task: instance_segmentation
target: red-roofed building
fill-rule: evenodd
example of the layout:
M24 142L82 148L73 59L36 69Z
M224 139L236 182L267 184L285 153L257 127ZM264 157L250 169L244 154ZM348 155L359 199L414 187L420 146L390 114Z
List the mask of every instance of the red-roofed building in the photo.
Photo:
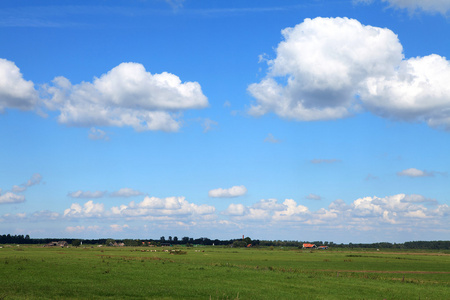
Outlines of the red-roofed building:
M316 245L314 244L304 243L303 245L303 249L312 249L316 248Z

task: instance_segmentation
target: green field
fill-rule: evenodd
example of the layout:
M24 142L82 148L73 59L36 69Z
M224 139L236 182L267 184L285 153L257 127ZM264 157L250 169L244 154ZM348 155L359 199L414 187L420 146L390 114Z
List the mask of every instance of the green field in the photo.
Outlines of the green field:
M367 249L363 250L303 250L291 248L252 248L244 249L215 247L165 248L169 250L179 249L177 252L165 252L164 248L112 247L47 248L36 246L12 246L0 248L0 299L97 299L101 298L120 299L319 299L450 299L450 253L443 251L379 251Z

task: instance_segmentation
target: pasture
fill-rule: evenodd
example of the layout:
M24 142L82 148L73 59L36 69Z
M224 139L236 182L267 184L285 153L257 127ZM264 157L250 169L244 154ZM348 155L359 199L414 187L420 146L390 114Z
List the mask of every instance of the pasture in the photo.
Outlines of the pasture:
M372 249L360 250L304 250L293 248L232 248L212 247L175 248L123 247L119 248L90 246L74 248L27 246L11 246L0 248L0 299L197 299L428 299L447 299L450 294L450 253L443 251L388 251Z

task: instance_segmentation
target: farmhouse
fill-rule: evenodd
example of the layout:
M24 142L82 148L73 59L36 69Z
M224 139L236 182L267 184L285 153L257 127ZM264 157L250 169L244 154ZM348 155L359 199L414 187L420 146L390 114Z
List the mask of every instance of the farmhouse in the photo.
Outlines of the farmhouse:
M302 248L305 249L313 249L317 248L315 244L304 243Z
M318 249L323 250L327 250L328 248L328 246L319 246Z
M62 247L67 247L68 245L69 244L65 241L54 241L49 243L43 246L46 247L53 247L57 246Z

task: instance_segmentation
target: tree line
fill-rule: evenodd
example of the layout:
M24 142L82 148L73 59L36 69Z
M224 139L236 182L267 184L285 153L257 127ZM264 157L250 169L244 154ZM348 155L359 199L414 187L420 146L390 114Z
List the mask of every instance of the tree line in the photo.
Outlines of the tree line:
M122 243L126 246L144 246L152 245L156 246L167 245L178 245L193 246L193 245L246 247L250 245L254 247L302 247L303 243L308 243L327 246L335 248L361 248L406 249L423 249L446 250L450 250L450 241L411 241L403 243L378 242L376 243L348 243L348 244L323 241L300 241L278 240L253 240L248 237L240 239L231 239L227 240L211 239L204 237L197 238L185 237L179 238L176 236L162 236L158 239L115 239L107 238L101 239L45 238L32 238L28 235L18 235L4 234L0 236L0 244L47 244L51 242L63 240L72 245L110 245L116 243Z

